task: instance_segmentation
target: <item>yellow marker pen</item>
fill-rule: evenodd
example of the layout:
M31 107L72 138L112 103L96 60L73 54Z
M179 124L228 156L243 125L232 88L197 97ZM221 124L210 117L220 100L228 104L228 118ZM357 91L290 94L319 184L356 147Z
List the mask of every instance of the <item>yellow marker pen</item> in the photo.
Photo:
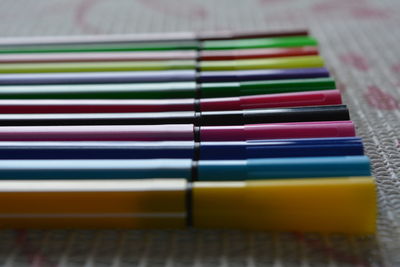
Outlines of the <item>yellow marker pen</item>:
M309 56L283 57L271 58L230 60L214 61L202 61L198 63L194 60L176 60L154 61L141 61L89 62L73 62L29 63L16 63L0 64L0 73L59 73L82 72L139 71L156 71L179 70L195 70L197 66L202 71L225 71L246 70L269 69L287 69L310 68L319 68L324 66L324 61L320 56L313 55Z
M278 231L304 231L328 233L333 232L359 234L370 234L375 231L376 211L375 183L372 177L342 177L335 178L268 180L229 182L188 182L184 179L154 179L132 180L24 180L14 181L8 180L0 181L0 228L7 228L183 228L192 226L198 228L221 228Z

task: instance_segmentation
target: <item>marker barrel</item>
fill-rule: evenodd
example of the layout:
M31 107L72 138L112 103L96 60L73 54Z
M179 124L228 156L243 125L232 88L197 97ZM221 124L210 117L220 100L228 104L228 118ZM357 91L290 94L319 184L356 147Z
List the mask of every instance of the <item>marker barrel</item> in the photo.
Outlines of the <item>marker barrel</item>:
M81 52L117 52L140 51L163 51L186 50L196 50L199 46L199 42L196 40L188 40L172 41L165 40L167 41L147 42L143 41L139 42L132 42L96 43L82 43L60 44L45 44L35 45L31 44L9 45L4 45L0 46L0 53L5 54L39 53L58 53ZM299 41L309 41L311 40L303 39Z
M145 83L168 82L180 82L195 81L196 76L196 72L192 70L170 70L166 71L152 71L122 72L98 72L76 73L32 73L10 74L0 74L0 85L31 85L54 84L80 84L103 83Z
M0 63L45 63L68 62L114 62L137 61L150 61L173 60L196 60L198 56L198 52L195 50L176 50L172 51L144 52L98 52L76 53L34 53L12 54L0 54ZM311 48L304 49L300 48L291 48L291 50L286 51L286 54L282 51L265 51L266 57L268 56L272 57L275 55L288 55L286 56L295 55L316 55ZM258 55L263 55L261 50Z
M156 104L162 98L164 102L169 103L164 99L179 98L195 98L197 87L196 83L192 81L174 82L150 83L146 83L92 84L68 84L44 85L40 84L28 85L6 85L0 86L0 95L1 99L49 99L53 100L58 99L145 99L157 99Z
M372 177L342 177L338 178L244 181L246 182L196 182L191 185L191 194L187 194L186 181L182 179L166 180L131 180L107 181L101 180L53 181L0 181L0 227L5 228L162 228L186 228L188 218L192 218L192 226L199 228L217 228L280 231L300 231L328 233L371 234L375 231L377 210L376 206L375 185ZM191 210L186 209L188 203L192 203Z
M195 60L167 60L163 61L134 61L112 62L71 62L33 63L18 63L0 64L0 73L63 73L98 72L121 71L154 71L177 70L192 70L196 68L197 64Z

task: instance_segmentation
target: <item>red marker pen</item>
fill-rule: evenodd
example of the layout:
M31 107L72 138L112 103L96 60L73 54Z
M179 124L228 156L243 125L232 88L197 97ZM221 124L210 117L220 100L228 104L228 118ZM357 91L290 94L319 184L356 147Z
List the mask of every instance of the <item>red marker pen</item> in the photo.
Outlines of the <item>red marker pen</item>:
M118 125L94 126L32 126L0 127L0 141L180 141L236 141L278 139L305 138L340 137L350 137L355 136L355 131L354 124L350 121L334 121L330 122L313 122L291 123L257 124L234 126L204 126L196 127L192 124L145 125L124 126Z
M114 100L79 99L73 100L42 100L36 99L6 100L0 100L0 114L22 114L45 113L114 113L137 112L154 112L177 111L196 111L200 112L207 111L239 110L269 108L312 106L333 105L343 104L339 90L322 90L318 91L259 95L235 97L207 98L197 99L156 99Z
M146 52L147 51L119 52L85 52L53 53L34 53L12 54L0 54L0 64L11 63L38 63L81 62L109 62L144 61L165 61L188 60L211 61L226 60L254 59L283 57L306 56L319 54L317 47L290 47L288 48L263 48L232 50L208 50L204 51L188 50L158 51Z

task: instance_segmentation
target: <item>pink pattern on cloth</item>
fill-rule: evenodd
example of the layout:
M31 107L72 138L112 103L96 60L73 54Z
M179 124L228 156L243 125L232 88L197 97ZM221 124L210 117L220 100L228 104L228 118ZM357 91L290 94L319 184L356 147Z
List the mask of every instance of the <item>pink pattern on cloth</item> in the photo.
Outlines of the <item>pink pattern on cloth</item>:
M372 18L370 19L379 18L389 18L389 17L391 14L390 10L377 8L373 7L363 6L362 7L358 7L351 9L351 13L354 17L359 18Z
M15 230L15 241L21 252L27 259L30 264L31 267L40 267L44 266L55 267L56 265L49 261L49 259L43 255L42 254L39 249L35 248L29 241L28 238L28 234L27 230L23 229L18 229L20 230Z
M354 68L358 70L363 71L365 72L369 70L370 67L367 59L363 56L359 54L351 52L347 53L346 53L339 56L339 58L343 63L348 64Z
M371 266L368 262L361 258L355 255L342 251L338 250L335 248L324 243L320 240L307 239L304 233L294 232L293 235L296 240L305 244L310 248L315 250L329 257L333 258L338 261L342 263L347 263L356 266L362 267L366 267Z
M179 4L168 1L152 0L136 0L144 6L162 14L167 15L189 19L204 19L208 17L208 13L204 6L186 1L179 3ZM89 13L97 4L104 0L83 0L75 7L74 19L76 24L84 33L91 34L98 34L102 32L100 28L90 23L87 18Z
M89 12L94 6L98 4L99 0L83 0L76 6L75 10L74 19L76 24L84 33L93 34L97 34L101 33L101 30L97 27L91 24L87 21L87 17Z
M391 66L392 71L395 73L400 73L400 64L395 64Z
M396 110L400 109L400 105L398 101L395 97L390 94L385 92L378 87L379 86L371 85L373 86L369 86L367 91L363 94L363 96L369 105L375 108L382 110Z
M208 15L208 13L204 6L188 1L183 1L178 3L170 1L156 0L138 0L141 4L145 6L161 13L165 15L169 15L184 18L193 19L205 19Z
M341 90L339 91L344 92L347 88L346 84L342 82L341 82L336 79L336 89Z
M344 0L329 0L322 2L318 2L312 5L311 6L311 10L318 14L326 14L336 12L340 13L340 16L346 15L358 19L374 19L378 18L380 19L385 18L389 18L392 13L390 9L385 9L371 5L368 0L354 0L350 1Z

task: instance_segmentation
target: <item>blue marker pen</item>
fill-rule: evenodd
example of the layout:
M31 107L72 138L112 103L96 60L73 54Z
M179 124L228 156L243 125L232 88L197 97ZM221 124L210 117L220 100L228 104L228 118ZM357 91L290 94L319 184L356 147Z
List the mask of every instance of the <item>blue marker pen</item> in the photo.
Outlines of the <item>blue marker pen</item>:
M356 137L344 137L342 138L327 138L266 140L211 142L175 141L158 141L152 142L140 141L136 142L122 141L107 141L103 142L89 141L65 141L61 142L53 141L31 141L9 142L0 142L0 159L125 159L178 158L200 160L233 159L262 158L309 157L338 156L363 155L363 148L361 139Z
M0 176L2 180L25 179L133 179L156 178L184 178L195 181L248 180L270 179L281 178L302 178L325 177L358 176L370 176L370 164L367 156L339 156L337 157L268 158L239 160L206 160L178 159L119 160L0 160Z

